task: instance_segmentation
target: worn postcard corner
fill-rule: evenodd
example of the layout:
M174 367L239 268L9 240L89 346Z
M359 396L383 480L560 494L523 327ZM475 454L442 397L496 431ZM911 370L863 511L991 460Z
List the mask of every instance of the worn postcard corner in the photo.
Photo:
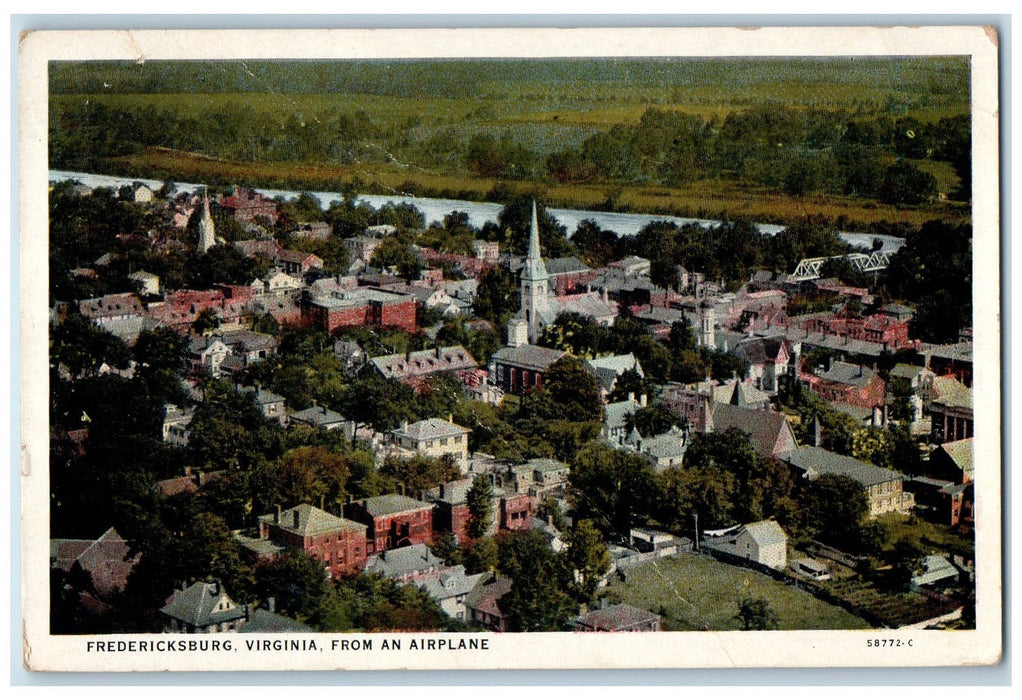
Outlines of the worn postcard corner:
M1000 259L997 33L991 27L769 27L765 28L30 32L19 36L22 563L23 663L34 671L521 669L966 666L998 663L1002 654L1000 277L975 262Z

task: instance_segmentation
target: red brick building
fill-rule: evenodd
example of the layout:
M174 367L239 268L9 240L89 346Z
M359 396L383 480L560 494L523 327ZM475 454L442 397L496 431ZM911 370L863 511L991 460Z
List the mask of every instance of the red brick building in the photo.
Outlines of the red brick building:
M417 254L424 262L438 265L445 264L457 269L469 277L477 279L494 267L493 263L471 256L440 252L428 247L417 248Z
M511 530L515 531L531 529L532 523L533 499L529 494L516 493L501 496L499 506L499 528L505 530Z
M332 515L308 504L301 504L293 508L259 517L260 539L269 540L286 548L303 550L313 557L323 562L333 578L358 572L364 567L368 556L367 529L365 524Z
M859 365L835 361L829 369L818 374L801 373L800 378L810 390L829 402L839 403L866 408L871 408L884 405L886 384L883 379L872 369Z
M396 327L411 333L416 331L417 302L413 296L392 293L370 288L360 288L345 292L335 292L332 296L312 297L303 300L301 309L303 323L331 332L339 328L369 326L376 327Z
M370 554L390 549L431 542L433 534L433 505L398 494L388 494L352 502L346 505L344 511L347 518L363 524L367 527L366 542Z
M178 290L167 292L163 303L150 305L147 310L147 315L157 321L180 332L187 333L200 314L207 309L215 310L222 322L236 322L245 311L248 298L233 295L237 288L231 287L228 296L223 288L204 290Z
M909 325L907 321L899 320L887 314L875 314L864 318L837 316L829 313L804 319L796 325L811 333L820 333L873 343L884 344L891 350L906 348L915 348L916 344L909 338Z
M474 480L468 478L442 484L438 488L428 492L425 498L433 501L434 514L433 518L434 530L438 532L449 532L456 536L460 543L468 539L468 527L471 520L471 515L467 502L467 494ZM514 531L531 529L534 506L534 498L526 493L520 493L494 485L491 510L490 534L499 530Z
M240 222L247 223L253 222L256 217L264 217L272 223L276 223L278 217L277 202L256 192L252 189L236 187L235 193L221 198L220 205L223 209L230 211L234 218Z

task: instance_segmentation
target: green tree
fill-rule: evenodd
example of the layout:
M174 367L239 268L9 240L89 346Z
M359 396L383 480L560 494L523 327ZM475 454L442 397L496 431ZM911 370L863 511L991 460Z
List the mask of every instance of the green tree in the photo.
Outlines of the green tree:
M484 536L490 528L492 515L492 486L487 475L480 474L474 477L472 485L467 493L466 500L470 515L467 532L470 537L477 538Z
M552 364L544 378L544 387L556 407L558 415L567 420L580 422L591 421L602 421L603 413L598 381L579 360L567 354Z
M503 329L510 318L520 307L520 289L511 273L506 267L499 265L483 273L479 279L476 295L473 299L473 314L488 321L497 329Z
M122 369L127 369L131 356L128 347L116 336L94 325L79 314L69 314L66 319L55 328L51 334L50 353L52 361L65 364L73 376L94 375L103 364Z
M559 223L548 211L545 203L529 195L524 194L514 196L505 205L497 217L498 228L503 237L501 241L515 255L523 255L527 252L531 227L533 201L536 205L541 254L546 259L569 256L575 252L574 247L567 238L567 229Z
M385 477L389 477L404 485L406 493L416 495L426 490L455 479L461 476L458 467L449 456L434 459L418 455L405 459L401 459L394 457L387 457L380 469L380 474Z
M625 422L626 430L630 432L633 428L638 430L641 435L648 437L660 435L667 432L673 427L685 428L685 420L661 404L653 404L637 409L634 413L630 413L625 416Z
M338 512L345 499L346 491L345 487L350 475L350 470L345 457L318 446L309 446L289 450L279 459L277 469L277 489L282 500L289 504L307 503L318 506L324 505L334 512Z
M743 630L769 630L777 628L777 618L768 601L761 598L745 598L740 602L736 620L740 622Z
M592 519L605 535L625 540L630 529L648 518L653 502L653 469L643 457L619 451L599 443L589 443L571 461L569 497L576 519Z
M265 599L272 596L275 600L276 606L281 613L306 620L315 615L323 599L329 593L329 585L323 563L315 559L304 551L297 550L260 565L257 570L258 591L260 598Z
M340 412L355 422L357 427L368 426L379 432L385 433L395 428L403 421L414 420L416 415L414 393L412 389L405 385L395 381L385 380L373 372L350 381L339 396L339 406Z
M861 526L869 511L869 505L866 493L861 485L849 477L829 474L825 474L809 483L804 500L803 513L809 530L816 533L819 538L838 547L847 547L854 550L860 541Z
M213 308L206 308L200 312L193 323L193 327L196 333L203 334L218 329L221 324L221 317L219 312Z
M936 196L937 192L937 183L933 175L921 170L909 161L902 161L889 167L886 172L880 188L880 197L882 201L891 204L920 204Z
M577 600L582 603L592 602L600 579L610 569L610 555L599 530L591 520L580 520L567 533L567 547L564 553L565 564L570 571L570 580L569 589Z
M465 543L463 547L465 567L467 573L472 574L488 571L496 571L498 564L498 545L493 537L483 537L470 543Z
M139 372L152 374L159 370L167 370L178 373L184 370L186 362L187 344L186 339L178 333L169 328L161 327L151 330L145 330L140 333L132 349L134 357L139 366Z
M570 617L577 612L577 607L562 587L565 576L563 565L540 533L533 531L513 532L500 538L498 549L499 569L513 580L511 590L497 601L509 631L527 632L532 631L558 631L566 628Z

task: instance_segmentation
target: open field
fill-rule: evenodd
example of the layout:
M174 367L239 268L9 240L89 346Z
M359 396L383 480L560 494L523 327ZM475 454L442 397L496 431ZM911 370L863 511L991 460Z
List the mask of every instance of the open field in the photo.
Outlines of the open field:
M968 111L968 68L966 59L951 57L915 58L859 58L710 59L698 58L629 59L401 61L183 62L148 61L144 64L93 61L86 69L74 63L54 63L50 74L53 94L120 93L251 93L302 95L369 95L426 100L437 99L481 106L514 106L510 113L592 111L639 106L729 108L786 104L812 108L847 109L862 113L880 110L937 117Z
M957 57L922 58L790 59L680 59L279 62L58 62L51 65L51 153L56 167L148 177L295 189L340 189L339 182L357 180L367 193L400 192L484 200L501 178L510 191L541 189L553 205L714 218L749 217L762 222L785 223L813 215L859 231L880 222L916 227L935 217L962 223L969 218L968 205L935 201L914 206L890 206L868 199L823 193L843 190L816 188L803 197L782 192L783 169L806 153L823 153L827 148L800 146L779 136L791 149L791 161L758 161L748 153L714 160L713 170L697 170L692 178L673 178L662 166L678 145L644 143L650 132L625 137L634 171L590 178L562 177L559 185L548 174L547 157L580 147L589 138L635 127L649 108L688 114L701 120L703 133L719 133L728 115L758 109L768 134L771 121L787 109L791 137L805 138L820 112L839 116L837 121L909 118L932 124L943 118L968 114L968 65ZM473 139L482 137L514 144L496 154L515 163L488 170L471 156ZM940 194L952 194L959 181L947 162L916 160L915 165L935 176ZM620 150L602 152L597 161L608 168L625 161ZM756 134L726 143L754 147ZM109 128L113 123L122 127L115 137ZM526 153L516 161L513 148ZM833 127L825 138L835 143Z
M776 581L770 577L751 570L722 563L708 556L688 554L645 564L628 572L625 582L616 581L608 589L613 597L619 597L623 602L664 614L669 628L677 630L734 630L742 628L735 618L741 600L748 597L766 599L777 618L778 629L865 629L869 627L865 621L840 608L820 601L804 590Z

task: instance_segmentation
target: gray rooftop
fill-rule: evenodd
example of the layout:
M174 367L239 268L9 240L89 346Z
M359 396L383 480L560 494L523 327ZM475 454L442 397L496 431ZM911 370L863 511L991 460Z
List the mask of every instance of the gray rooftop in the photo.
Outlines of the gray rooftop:
M425 509L431 509L431 505L406 496L395 494L386 494L365 499L360 502L370 515L377 517Z
M423 579L415 585L436 601L440 601L470 593L478 584L489 576L489 572L484 572L467 576L464 565L459 565L446 569L439 577Z
M254 401L258 406L284 402L285 398L277 394L262 387L258 387L244 386L238 392L244 395L251 395Z
M904 480L904 476L900 473L871 464L848 456L842 455L814 446L804 446L778 455L782 460L801 470L810 480L828 474L850 477L860 483L863 487L867 487L887 482Z
M459 345L414 352L407 354L402 353L376 357L371 360L375 368L386 378L395 378L400 379L425 375L436 372L450 372L478 367L478 363L464 347Z
M835 361L829 370L823 372L818 374L820 378L825 380L857 387L864 387L870 385L876 373L870 368L857 364L853 364L840 361Z
M348 530L365 531L366 525L333 515L313 506L304 503L295 507L282 511L278 523L276 514L263 515L258 518L261 523L276 524L283 529L300 535L304 537L312 537L330 533Z
M343 415L332 410L324 406L314 406L300 411L293 411L289 414L292 420L314 426L323 426L334 425L348 421Z
M909 380L913 379L922 372L926 371L925 367L903 363L898 363L890 371L890 376Z
M259 608L250 611L248 620L238 631L242 633L311 633L317 631L293 619L264 609Z
M449 421L437 418L429 418L392 431L395 436L405 436L416 441L430 440L439 438L460 436L469 433L469 429L463 427Z
M625 419L628 414L633 414L642 407L641 405L633 399L627 399L623 401L610 403L605 406L605 415L604 424L609 428L623 427L625 424Z
M492 355L492 362L507 364L532 370L545 371L559 359L567 354L565 351L552 349L534 345L524 345L517 347L506 347L502 348Z
M437 569L445 566L444 560L434 555L424 543L384 551L369 557L364 572L370 574L377 574L387 578L397 578L408 575Z
M772 520L766 520L744 525L744 529L760 547L772 544L783 543L787 542L787 537L784 531L776 521Z
M244 617L245 611L240 606L225 610L215 610L216 605L224 593L220 584L209 582L196 582L185 590L175 592L170 600L160 611L168 616L195 627L204 627Z

